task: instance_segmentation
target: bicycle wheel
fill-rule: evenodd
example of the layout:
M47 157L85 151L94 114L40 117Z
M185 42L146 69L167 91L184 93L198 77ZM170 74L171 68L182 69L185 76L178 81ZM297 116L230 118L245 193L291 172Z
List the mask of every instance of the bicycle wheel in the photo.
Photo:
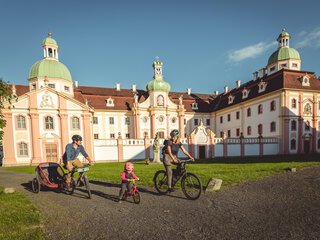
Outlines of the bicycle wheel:
M73 193L76 186L76 184L74 180L72 179L70 183L70 187L69 188L65 187L65 190L68 195L74 194Z
M39 193L40 189L40 183L38 179L36 178L35 177L32 181L32 191L35 193Z
M186 173L183 177L181 181L181 185L183 192L188 199L195 200L199 198L201 194L202 190L202 186L201 181L198 176L192 173Z
M86 175L87 174L83 174L83 178L85 186L86 186L86 191L87 189L89 199L93 198L92 197L91 191L90 188L89 181Z
M156 189L160 194L164 194L168 192L167 177L166 171L162 170L158 170L160 171L157 171L154 177L154 184Z
M139 204L141 200L141 197L139 192L137 190L135 193L134 191L133 198L134 202L137 204Z

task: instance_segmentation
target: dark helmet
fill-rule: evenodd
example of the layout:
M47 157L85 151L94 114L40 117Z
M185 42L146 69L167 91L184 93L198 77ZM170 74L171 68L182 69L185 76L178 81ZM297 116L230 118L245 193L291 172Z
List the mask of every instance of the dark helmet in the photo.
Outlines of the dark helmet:
M180 133L179 131L175 129L176 130L172 130L170 133L171 138L175 137L179 137Z
M78 140L82 141L82 137L79 135L73 135L72 138L73 141L80 141Z

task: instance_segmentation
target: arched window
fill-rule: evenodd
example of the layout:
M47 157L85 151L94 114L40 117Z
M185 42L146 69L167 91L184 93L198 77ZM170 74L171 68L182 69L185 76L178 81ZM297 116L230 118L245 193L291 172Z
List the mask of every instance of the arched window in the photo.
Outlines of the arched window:
M26 127L25 117L23 116L17 116L17 128L20 129L25 129Z
M251 115L251 108L248 108L247 111L247 117L250 117Z
M297 121L293 120L291 122L291 131L296 131L296 122Z
M296 99L293 98L291 102L291 107L295 109L296 107Z
M290 146L291 150L295 150L296 148L296 140L294 139L292 139L290 143Z
M19 155L22 156L28 156L27 144L25 143L19 143Z
M263 112L263 106L261 103L258 107L258 114L262 114Z
M251 126L248 126L247 129L247 135L250 136L251 136Z
M78 117L73 117L72 120L72 128L75 129L80 129L80 122Z
M49 116L45 117L45 129L53 129L53 118Z
M263 128L262 124L259 124L258 127L258 134L261 135L263 134Z
M276 123L275 122L271 122L270 127L270 132L275 132L276 130Z
M271 101L270 106L270 111L275 111L276 109L275 101Z

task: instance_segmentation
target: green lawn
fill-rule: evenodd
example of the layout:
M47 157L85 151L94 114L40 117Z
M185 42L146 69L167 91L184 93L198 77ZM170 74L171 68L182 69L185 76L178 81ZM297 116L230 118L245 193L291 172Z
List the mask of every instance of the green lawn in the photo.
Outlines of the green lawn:
M19 193L5 194L3 192L3 187L0 187L0 239L13 239L11 240L20 239L42 239L42 228L40 225L40 213L33 203L27 199L24 195Z
M302 156L296 155L294 156L280 156L250 157L242 158L238 157L232 158L221 158L202 160L198 160L194 163L188 165L187 169L199 176L204 186L205 186L211 177L218 178L223 180L222 188L245 181L253 181L267 176L284 172L286 168L294 167L298 170L304 167L308 167L320 164L319 161L319 156ZM114 183L121 183L120 176L123 171L124 163L99 163L92 166L87 174L90 180L113 182ZM143 162L136 162L134 171L141 181L137 184L140 186L153 186L153 177L156 171L164 168L162 164L158 165L147 165ZM20 167L16 168L7 168L2 170L11 171L16 171L30 173L34 173L34 167Z

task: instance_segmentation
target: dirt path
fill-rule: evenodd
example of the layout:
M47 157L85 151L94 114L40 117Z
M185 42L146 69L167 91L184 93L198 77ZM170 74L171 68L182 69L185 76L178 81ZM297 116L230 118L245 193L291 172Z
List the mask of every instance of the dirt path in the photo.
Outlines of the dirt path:
M40 194L35 194L30 191L29 184L34 175L0 171L0 186L15 187L31 199L43 213L43 219L46 239L300 239L320 239L320 166L306 168L298 172L272 176L258 181L242 183L234 187L230 187L219 193L203 194L198 201L188 201L180 190L168 195L160 196L151 188L141 188L142 202L138 205L132 203L132 199L126 202L118 203L116 199L119 189L118 185L103 182L91 181L93 199L89 200L85 192L78 190L71 196L50 191L41 191Z

